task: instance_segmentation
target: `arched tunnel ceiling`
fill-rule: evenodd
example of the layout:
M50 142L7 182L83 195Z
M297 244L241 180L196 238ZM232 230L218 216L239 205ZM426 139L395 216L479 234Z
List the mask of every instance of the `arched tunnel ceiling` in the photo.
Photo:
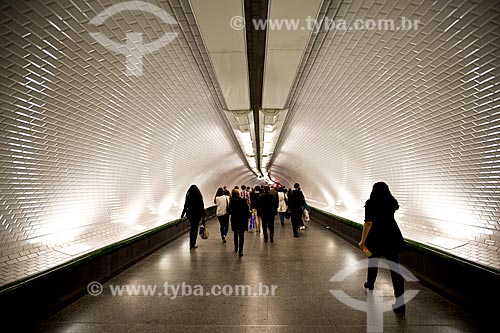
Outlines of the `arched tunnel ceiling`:
M407 226L452 229L460 236L496 232L500 216L499 207L500 190L498 173L499 159L498 67L499 63L499 7L492 2L391 2L369 5L365 2L354 1L348 5L342 4L335 15L337 19L355 20L374 16L396 20L402 17L418 19L421 28L409 31L361 31L347 32L335 31L321 32L316 41L321 47L311 52L289 105L290 111L273 163L273 174L282 175L290 183L287 174L317 185L320 189L307 194L340 214L362 221L363 205L375 181L387 181L401 202L400 221Z
M263 102L264 109L241 115L232 112L227 96L233 86L229 77L220 77L202 28L192 10L197 8L188 0L112 1L37 0L26 2L12 0L0 2L2 57L0 95L1 232L0 237L2 284L42 270L71 258L65 248L84 244L88 251L179 217L187 188L194 183L200 186L208 207L218 186L253 185L260 183L249 155L259 153L260 171L287 186L299 181L311 205L359 222L373 181L386 181L402 205L397 217L408 238L425 233L431 237L442 236L468 243L452 252L496 268L500 267L500 257L496 251L500 240L500 148L498 97L500 9L496 1L337 1L307 2L318 19L419 19L419 28L406 31L320 29L284 48L294 54L303 49L299 63L283 55L282 61L295 73L286 84L277 79L266 81L266 62L261 63L263 89L273 89L272 83L289 87L289 92ZM280 13L292 13L278 0L238 2L243 17L249 6L257 7L256 13L280 19ZM140 47L139 31L145 43L155 42L167 32L177 35L163 47L141 54L130 51ZM100 32L110 40L130 47L128 56L93 38L91 33ZM102 25L91 24L91 20L116 4L123 10L108 17ZM177 24L165 23L157 8L171 15ZM265 40L290 36L267 30ZM230 13L215 5L203 10ZM265 137L268 128L276 134L271 140ZM246 59L255 49L246 44ZM222 61L226 71L239 70ZM10 270L12 264L21 265L22 269ZM275 11L262 10L262 2ZM300 5L300 1L293 0L287 6ZM245 31L238 38L249 41Z

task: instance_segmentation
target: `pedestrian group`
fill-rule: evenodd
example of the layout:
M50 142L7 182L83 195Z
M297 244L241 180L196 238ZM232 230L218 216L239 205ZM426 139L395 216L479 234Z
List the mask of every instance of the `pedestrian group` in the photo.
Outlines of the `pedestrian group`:
M274 218L278 214L282 227L286 218L290 217L294 237L299 237L299 228L304 231L305 227L304 220L308 222L310 209L307 204L299 184L295 183L293 189L281 188L277 190L267 185L250 189L242 184L241 189L236 186L229 192L225 186L218 188L214 200L217 207L216 214L220 224L221 241L225 244L229 227L229 220L234 236L234 251L243 257L244 234L250 229L258 233L262 230L265 242L274 242ZM396 301L393 305L394 312L398 314L405 314L404 293L404 279L400 270L400 253L405 250L405 243L403 237L394 217L395 212L400 208L397 201L392 195L387 184L383 182L377 182L373 186L369 199L365 202L365 217L360 241L358 245L369 257L369 262L366 281L363 286L369 291L373 290L378 271L378 264L381 257L395 264L396 269L391 269L391 277ZM187 216L190 224L190 249L197 248L196 242L199 223L205 225L206 217L202 194L196 185L191 185L186 194L185 202L181 217Z
M226 244L230 223L234 236L234 250L243 256L244 233L250 230L263 235L264 242L274 243L274 224L275 216L279 215L281 227L285 225L285 219L290 218L294 237L299 237L299 229L305 230L304 220L308 222L310 210L299 184L295 183L293 189L287 190L284 186L276 189L267 185L251 188L244 185L240 187L236 186L230 191L224 186L218 188L213 201L216 206L216 213L220 226L220 234L222 242ZM187 216L190 222L190 248L196 248L198 224L205 224L206 216L204 208L203 198L200 191L196 185L192 185L187 192L183 211L180 218Z

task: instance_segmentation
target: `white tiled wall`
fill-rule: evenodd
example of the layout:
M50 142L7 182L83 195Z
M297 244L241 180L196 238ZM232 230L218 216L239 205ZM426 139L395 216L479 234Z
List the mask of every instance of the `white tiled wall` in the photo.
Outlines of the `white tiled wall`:
M71 253L93 249L180 217L185 193L191 184L199 184L207 206L212 204L216 188L221 185L242 184L256 178L245 167L234 143L231 127L226 124L217 90L211 82L210 68L203 67L205 54L199 47L199 35L186 1L149 1L175 17L179 24L170 26L152 14L136 11L127 11L108 18L102 26L93 26L88 22L113 3L108 1L22 1L13 0L0 3L1 26L0 145L1 194L0 199L0 283L4 284L54 266L72 257ZM145 40L156 40L166 31L178 32L178 38L156 51L143 56L143 76L126 76L126 57L107 49L90 36L89 31L101 32L114 41L124 44L127 31L144 32ZM75 244L82 244L88 247L74 250Z
M427 241L438 236L460 240L468 245L449 250L454 254L500 269L500 115L499 111L500 19L500 3L493 1L352 1L342 1L336 18L351 22L357 19L401 19L420 20L419 29L410 31L356 30L348 31L322 30L316 38L290 104L291 117L286 124L286 130L276 153L271 171L275 178L291 185L295 180L300 182L311 201L329 211L359 221L363 221L363 206L370 193L371 187L377 181L386 181L402 207L396 217L408 237ZM325 15L332 18L337 9L335 3Z
M98 27L88 23L103 10L124 1L23 1L9 0L0 3L0 133L0 284L5 284L52 267L80 254L179 217L186 189L193 183L200 185L208 207L218 186L255 183L255 176L247 170L232 131L222 111L224 104L187 0L147 1L172 15L179 25L168 25L154 15L137 11L115 14ZM414 31L320 31L290 101L290 111L272 163L271 176L288 185L299 180L311 204L354 220L362 220L362 207L375 181L386 181L402 206L397 217L407 237L428 242L439 236L458 240L467 244L448 250L452 253L498 269L500 265L499 252L500 207L499 94L499 8L494 1L351 1L343 1L336 18L400 18L420 19L422 27ZM179 34L171 43L143 57L143 75L126 76L126 56L108 49L93 39L89 32L100 32L115 42L123 43L131 31L144 33L146 43L158 39L165 31ZM326 13L331 19L336 11L334 4Z

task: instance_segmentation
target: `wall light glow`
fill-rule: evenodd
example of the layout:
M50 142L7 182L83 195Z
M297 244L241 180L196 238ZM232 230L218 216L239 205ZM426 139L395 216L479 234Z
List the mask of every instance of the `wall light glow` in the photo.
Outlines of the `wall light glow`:
M47 223L42 223L43 227L31 236L34 236L27 241L32 244L40 242L47 243L58 243L71 241L86 230L88 225L92 223L99 205L97 201L87 200L75 205L74 200L64 211L58 214L53 215L47 219Z
M129 201L130 203L125 205L125 209L121 212L116 212L111 215L111 223L121 223L127 225L131 225L136 224L139 220L140 216L144 213L146 208L144 200L142 195L137 195L134 200Z

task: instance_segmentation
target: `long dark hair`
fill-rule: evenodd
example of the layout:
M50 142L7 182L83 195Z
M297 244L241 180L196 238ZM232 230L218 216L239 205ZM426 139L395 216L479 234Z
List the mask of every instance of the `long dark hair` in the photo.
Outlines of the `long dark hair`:
M372 191L370 195L370 199L369 200L378 205L389 206L397 210L399 207L397 200L394 198L389 189L389 186L384 182L378 182L373 185Z
M224 191L222 187L219 187L217 190L215 197L216 197L224 195Z
M199 199L203 200L202 194L197 186L193 184L194 185L191 185L186 194L186 197L190 196L190 197Z

